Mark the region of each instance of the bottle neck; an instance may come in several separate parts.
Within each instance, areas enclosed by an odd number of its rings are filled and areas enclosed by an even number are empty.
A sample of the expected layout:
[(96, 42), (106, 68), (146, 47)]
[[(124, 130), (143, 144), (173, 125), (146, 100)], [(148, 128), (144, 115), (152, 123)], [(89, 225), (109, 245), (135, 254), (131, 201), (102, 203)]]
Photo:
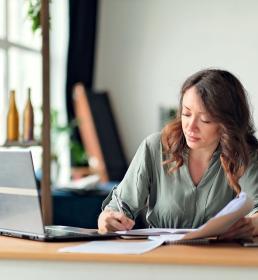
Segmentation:
[(31, 98), (31, 89), (29, 87), (28, 92), (28, 99), (30, 102)]
[(15, 92), (11, 92), (10, 99), (10, 107), (16, 107), (15, 96)]

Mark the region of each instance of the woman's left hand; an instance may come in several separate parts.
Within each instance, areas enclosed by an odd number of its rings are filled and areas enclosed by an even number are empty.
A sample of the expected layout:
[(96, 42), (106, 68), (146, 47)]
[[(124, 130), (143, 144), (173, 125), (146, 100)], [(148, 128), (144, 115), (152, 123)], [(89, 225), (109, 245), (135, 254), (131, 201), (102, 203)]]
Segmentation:
[(244, 217), (239, 220), (234, 224), (230, 227), (228, 231), (219, 236), (219, 239), (225, 239), (229, 240), (234, 239), (250, 239), (253, 237), (255, 228), (252, 222), (252, 218), (248, 217)]

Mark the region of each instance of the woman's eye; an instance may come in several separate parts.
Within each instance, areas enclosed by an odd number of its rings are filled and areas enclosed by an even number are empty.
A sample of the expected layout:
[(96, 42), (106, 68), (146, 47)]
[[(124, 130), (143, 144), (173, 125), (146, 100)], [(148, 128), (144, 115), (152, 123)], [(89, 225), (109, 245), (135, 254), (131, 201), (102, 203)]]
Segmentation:
[(188, 113), (182, 113), (182, 117), (183, 116), (189, 117), (191, 115)]
[(211, 121), (207, 120), (200, 120), (204, 123), (211, 123)]

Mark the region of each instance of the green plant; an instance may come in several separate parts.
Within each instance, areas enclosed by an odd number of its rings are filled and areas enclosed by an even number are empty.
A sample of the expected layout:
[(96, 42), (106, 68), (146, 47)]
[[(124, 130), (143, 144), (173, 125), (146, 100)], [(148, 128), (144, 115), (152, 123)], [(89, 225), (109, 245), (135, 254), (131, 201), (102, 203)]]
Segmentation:
[(74, 137), (74, 133), (75, 131), (78, 127), (78, 121), (75, 119), (71, 120), (67, 125), (60, 125), (58, 121), (58, 111), (53, 109), (51, 111), (51, 133), (52, 143), (56, 143), (54, 144), (58, 147), (52, 147), (53, 151), (52, 157), (54, 158), (55, 156), (56, 160), (58, 160), (57, 155), (58, 151), (57, 150), (59, 145), (58, 140), (58, 139), (61, 135), (66, 134), (69, 136), (70, 147), (71, 159), (72, 165), (77, 166), (87, 166), (88, 164), (88, 156), (82, 144), (79, 140)]
[(31, 20), (32, 24), (31, 28), (32, 28), (33, 33), (40, 28), (40, 19), (41, 1), (39, 0), (29, 0), (28, 3), (28, 10), (27, 15), (30, 20)]
[(88, 158), (87, 154), (84, 149), (83, 145), (77, 140), (72, 140), (70, 137), (71, 160), (73, 166), (88, 166)]
[[(41, 0), (26, 0), (28, 3), (27, 17), (29, 18), (32, 24), (31, 29), (32, 27), (32, 32), (34, 33), (41, 28), (40, 16), (41, 6)], [(50, 22), (50, 16), (49, 18), (49, 24)], [(52, 2), (49, 0), (49, 4), (50, 3)]]

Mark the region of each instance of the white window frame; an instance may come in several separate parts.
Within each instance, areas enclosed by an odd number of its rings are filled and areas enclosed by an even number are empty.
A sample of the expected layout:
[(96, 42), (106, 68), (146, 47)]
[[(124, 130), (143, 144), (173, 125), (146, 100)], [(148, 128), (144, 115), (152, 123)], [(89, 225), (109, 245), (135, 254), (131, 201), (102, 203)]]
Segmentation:
[(8, 19), (9, 9), (8, 0), (3, 0), (5, 9), (4, 14), (5, 14), (4, 18), (5, 26), (4, 35), (2, 39), (0, 36), (0, 50), (3, 50), (4, 54), (4, 59), (5, 61), (3, 69), (4, 69), (4, 83), (3, 87), (4, 91), (1, 95), (0, 99), (3, 104), (3, 110), (0, 117), (2, 119), (1, 122), (1, 127), (0, 144), (4, 144), (6, 137), (6, 122), (4, 121), (6, 118), (7, 111), (8, 105), (8, 93), (10, 89), (9, 65), (10, 65), (9, 57), (8, 53), (11, 48), (15, 48), (21, 52), (34, 53), (41, 54), (41, 50), (18, 43), (13, 42), (8, 39), (9, 29), (9, 23)]
[[(61, 7), (59, 1), (51, 1), (50, 10), (51, 17), (50, 40), (50, 56), (51, 54), (50, 63), (50, 79), (51, 107), (59, 111), (60, 123), (63, 126), (67, 121), (65, 106), (66, 70), (68, 44), (69, 4), (69, 0), (63, 0)], [(4, 38), (0, 38), (0, 50), (4, 51), (5, 60), (4, 73), (4, 92), (0, 94), (0, 102), (4, 103), (5, 114), (7, 114), (8, 106), (8, 96), (10, 88), (9, 66), (10, 64), (8, 53), (9, 49), (14, 47), (22, 51), (41, 54), (41, 50), (32, 48), (19, 43), (15, 43), (9, 40), (7, 35), (10, 29), (8, 25), (8, 20), (7, 16), (9, 12), (7, 4), (9, 0), (3, 0), (5, 7), (4, 15), (5, 13), (5, 33)], [(69, 140), (67, 137), (63, 137), (62, 142), (62, 152), (60, 156), (61, 169), (60, 176), (60, 183), (70, 180), (70, 169), (69, 146)], [(6, 138), (6, 115), (0, 115), (0, 144), (3, 144)], [(56, 44), (56, 42), (62, 42), (62, 44)]]

